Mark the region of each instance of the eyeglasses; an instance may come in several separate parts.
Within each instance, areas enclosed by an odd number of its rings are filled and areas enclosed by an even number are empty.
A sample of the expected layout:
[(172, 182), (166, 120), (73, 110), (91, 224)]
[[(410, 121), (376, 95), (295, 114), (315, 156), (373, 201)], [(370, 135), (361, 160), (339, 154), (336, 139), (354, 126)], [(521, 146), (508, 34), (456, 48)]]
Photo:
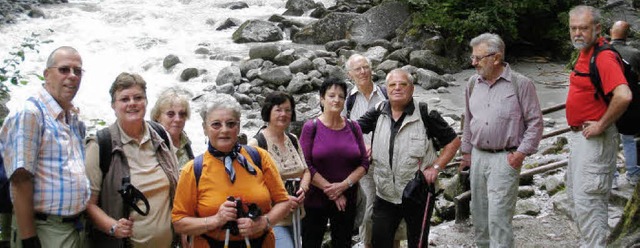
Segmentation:
[(485, 58), (496, 55), (498, 53), (492, 53), (482, 56), (471, 55), (470, 57), (469, 57), (471, 61), (478, 61), (478, 62)]
[(223, 125), (230, 129), (232, 129), (238, 126), (239, 124), (239, 122), (235, 121), (222, 122), (218, 121), (215, 121), (211, 123), (210, 126), (212, 129), (217, 130), (221, 129)]
[(188, 115), (186, 111), (180, 111), (176, 113), (176, 112), (171, 110), (164, 113), (168, 118), (172, 119), (177, 116), (181, 118), (182, 119), (186, 119)]
[(369, 66), (362, 66), (360, 67), (354, 68), (349, 71), (353, 71), (358, 72), (363, 71), (368, 71), (372, 68)]
[(67, 74), (72, 73), (77, 76), (80, 77), (82, 76), (84, 71), (81, 67), (76, 67), (63, 66), (59, 67), (48, 67), (51, 68), (55, 68), (59, 71), (58, 72), (64, 75), (69, 75)]

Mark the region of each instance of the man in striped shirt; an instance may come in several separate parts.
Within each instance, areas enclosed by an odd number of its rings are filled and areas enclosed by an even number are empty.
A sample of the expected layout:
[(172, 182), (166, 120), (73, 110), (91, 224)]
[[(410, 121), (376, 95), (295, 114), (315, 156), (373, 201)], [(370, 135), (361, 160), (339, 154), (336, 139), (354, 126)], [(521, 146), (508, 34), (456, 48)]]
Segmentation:
[(497, 34), (485, 33), (471, 40), (470, 45), (472, 49), (471, 62), (478, 73), (470, 78), (465, 92), (466, 106), (464, 122), (463, 139), (461, 150), (463, 157), (461, 168), (471, 166), (470, 171), (472, 200), (471, 207), (475, 232), (475, 239), (477, 247), (514, 247), (512, 223), (517, 198), (520, 170), (526, 156), (535, 153), (542, 136), (543, 126), (542, 114), (534, 85), (530, 79), (512, 70), (505, 60), (505, 44)]
[(11, 193), (14, 206), (11, 247), (49, 247), (82, 247), (81, 240), (82, 223), (80, 216), (85, 209), (90, 196), (89, 181), (85, 174), (83, 141), (85, 134), (85, 126), (78, 118), (78, 110), (71, 104), (80, 86), (83, 71), (81, 58), (77, 50), (71, 47), (63, 46), (53, 51), (50, 55), (43, 73), (45, 80), (44, 87), (26, 101), (23, 106), (8, 117), (0, 130), (0, 141), (4, 147), (3, 156), (5, 168), (11, 184)]

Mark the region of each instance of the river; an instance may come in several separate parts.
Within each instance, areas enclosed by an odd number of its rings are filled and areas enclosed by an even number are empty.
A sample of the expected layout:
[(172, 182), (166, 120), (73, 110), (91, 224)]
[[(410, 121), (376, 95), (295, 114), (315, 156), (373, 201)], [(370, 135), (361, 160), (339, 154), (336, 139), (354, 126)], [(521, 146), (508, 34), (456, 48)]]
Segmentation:
[[(149, 99), (147, 115), (155, 102), (159, 92), (168, 87), (180, 85), (197, 94), (205, 87), (214, 83), (218, 71), (232, 63), (230, 61), (209, 59), (209, 56), (194, 54), (197, 48), (204, 47), (221, 57), (248, 57), (249, 46), (256, 44), (236, 44), (230, 39), (235, 28), (218, 31), (214, 29), (230, 16), (241, 20), (266, 19), (274, 14), (283, 14), (286, 0), (244, 0), (250, 8), (235, 10), (217, 7), (223, 4), (236, 1), (217, 0), (70, 0), (68, 4), (41, 6), (46, 17), (33, 19), (22, 15), (16, 23), (0, 26), (0, 61), (8, 58), (11, 51), (33, 33), (39, 34), (40, 41), (50, 40), (52, 43), (40, 43), (40, 53), (26, 50), (26, 59), (19, 67), (30, 83), (23, 86), (10, 86), (12, 100), (7, 104), (10, 109), (16, 108), (29, 96), (34, 94), (42, 82), (35, 75), (41, 75), (48, 55), (55, 48), (64, 45), (72, 46), (78, 49), (82, 57), (85, 72), (79, 92), (74, 101), (81, 111), (81, 118), (85, 120), (99, 119), (111, 123), (116, 119), (110, 104), (109, 87), (120, 72), (132, 72), (141, 74), (148, 84), (147, 94)], [(205, 148), (202, 130), (200, 117), (195, 113), (185, 126), (192, 139), (196, 153), (203, 152)], [(180, 74), (187, 66), (207, 70), (206, 74), (186, 82), (180, 82)], [(177, 55), (182, 62), (170, 70), (163, 69), (162, 60), (169, 54)], [(335, 0), (319, 0), (327, 7), (335, 5)], [(289, 39), (277, 43), (290, 44)]]

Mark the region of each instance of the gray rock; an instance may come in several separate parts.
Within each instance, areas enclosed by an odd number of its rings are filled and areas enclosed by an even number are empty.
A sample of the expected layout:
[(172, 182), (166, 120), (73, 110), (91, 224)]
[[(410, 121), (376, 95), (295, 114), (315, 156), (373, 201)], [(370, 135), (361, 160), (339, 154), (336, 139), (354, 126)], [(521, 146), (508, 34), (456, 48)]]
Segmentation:
[(181, 62), (179, 58), (176, 55), (170, 54), (163, 59), (163, 67), (166, 69), (170, 69), (177, 64)]
[(291, 81), (288, 85), (286, 89), (286, 91), (292, 94), (298, 94), (310, 92), (313, 90), (313, 86), (310, 81), (309, 81), (307, 76), (302, 73), (298, 73), (293, 77)]
[(297, 73), (299, 72), (306, 73), (314, 69), (314, 65), (313, 64), (309, 59), (305, 58), (300, 58), (300, 59), (293, 61), (289, 66), (292, 73)]
[(283, 39), (282, 30), (272, 23), (267, 21), (257, 20), (247, 20), (233, 33), (232, 38), (235, 43), (261, 42), (278, 41)]
[(526, 199), (517, 201), (516, 203), (516, 207), (515, 214), (518, 215), (527, 215), (534, 216), (538, 215), (541, 211), (541, 207), (538, 204), (536, 199), (530, 198), (531, 199)]
[[(437, 93), (443, 94), (446, 93), (450, 93), (450, 92), (446, 87), (442, 86), (437, 88)], [(448, 87), (448, 84), (447, 85)]]
[(258, 78), (259, 75), (261, 70), (259, 68), (257, 69), (253, 69), (249, 70), (246, 74), (246, 78), (249, 80), (253, 80)]
[(210, 53), (209, 49), (202, 47), (198, 48), (194, 51), (195, 54), (206, 55)]
[(244, 61), (242, 61), (239, 65), (242, 75), (246, 75), (249, 70), (255, 69), (259, 69), (261, 65), (262, 65), (264, 60), (259, 58), (257, 59), (252, 59)]
[(435, 205), (435, 210), (437, 214), (441, 219), (446, 221), (455, 219), (455, 203), (441, 198), (437, 198)]
[(552, 118), (546, 117), (543, 118), (544, 127), (554, 127), (556, 124), (556, 120)]
[(296, 58), (294, 56), (295, 49), (288, 49), (284, 51), (283, 51), (274, 57), (273, 62), (277, 64), (278, 65), (288, 65), (293, 62)]
[(317, 50), (313, 52), (316, 56), (317, 57), (334, 57), (338, 55), (334, 52), (332, 52), (321, 50)]
[(232, 83), (228, 83), (223, 85), (218, 85), (216, 89), (217, 94), (218, 93), (222, 93), (232, 95), (235, 93), (235, 88), (233, 84)]
[(363, 43), (379, 39), (392, 39), (395, 35), (395, 30), (404, 22), (408, 19), (411, 13), (408, 5), (404, 3), (394, 1), (392, 2), (387, 2), (370, 9), (354, 20), (350, 26), (348, 32), (352, 39), (356, 40), (359, 43)]
[(307, 73), (307, 75), (308, 77), (313, 78), (321, 78), (322, 76), (322, 74), (317, 70), (312, 70)]
[[(252, 87), (252, 89), (260, 89), (262, 85), (263, 86), (266, 82), (264, 80), (257, 78), (253, 80), (252, 79), (250, 83)], [(251, 91), (254, 93), (256, 92)]]
[(287, 19), (284, 16), (275, 14), (271, 16), (268, 20), (268, 21), (273, 22), (281, 22)]
[(180, 76), (181, 80), (183, 81), (187, 81), (191, 79), (199, 76), (199, 72), (198, 69), (194, 68), (188, 68), (184, 70), (183, 70)]
[(27, 15), (32, 18), (45, 18), (45, 14), (43, 10), (39, 8), (35, 7), (31, 7), (33, 8), (27, 12), (29, 13)]
[(332, 65), (327, 65), (322, 68), (318, 68), (318, 70), (322, 73), (324, 77), (329, 78), (337, 78), (343, 80), (347, 80), (348, 76), (345, 70), (344, 70), (340, 67)]
[(314, 89), (319, 89), (323, 82), (323, 80), (319, 78), (315, 78), (315, 77), (310, 80), (312, 85)]
[(460, 70), (449, 60), (443, 57), (436, 55), (430, 50), (417, 50), (410, 53), (410, 64), (420, 68), (423, 68), (431, 70), (439, 74), (450, 73), (454, 73)]
[[(455, 85), (456, 78), (451, 74), (447, 74), (449, 73), (442, 75), (443, 79), (448, 82), (449, 82), (450, 86), (451, 84)], [(454, 83), (451, 83), (452, 82)]]
[(289, 68), (290, 67), (284, 66), (274, 68), (270, 69), (262, 69), (259, 75), (259, 78), (270, 84), (276, 85), (276, 86), (288, 84), (291, 80), (293, 76)]
[(249, 7), (247, 3), (243, 2), (228, 2), (230, 3), (220, 4), (219, 7), (222, 8), (227, 8), (233, 10), (247, 8)]
[(323, 4), (319, 3), (318, 3), (316, 8), (310, 13), (310, 17), (319, 19), (324, 17), (328, 14), (330, 13), (325, 7)]
[(227, 18), (226, 20), (219, 25), (216, 29), (218, 31), (241, 25), (242, 21), (236, 18)]
[(238, 85), (237, 90), (238, 93), (246, 94), (250, 93), (250, 91), (252, 87), (251, 83), (240, 83), (242, 84)]
[(386, 60), (378, 65), (378, 66), (374, 69), (383, 71), (386, 73), (390, 72), (392, 70), (400, 67), (400, 63), (398, 61), (392, 60)]
[(246, 104), (250, 105), (253, 103), (253, 99), (247, 95), (239, 93), (237, 93), (237, 92), (233, 94), (234, 98), (241, 104)]
[(316, 7), (315, 1), (313, 0), (288, 0), (285, 5), (285, 7), (287, 10), (283, 15), (301, 16), (303, 13)]
[(324, 46), (327, 51), (335, 52), (336, 51), (341, 48), (352, 49), (354, 49), (357, 44), (354, 40), (348, 39), (339, 39), (341, 40), (336, 40), (327, 42)]
[(241, 82), (242, 77), (241, 74), (240, 68), (237, 66), (232, 65), (221, 69), (216, 78), (216, 84), (220, 86), (220, 85), (224, 85), (230, 83), (233, 85), (239, 85)]
[(294, 56), (296, 59), (305, 58), (309, 60), (312, 60), (318, 57), (316, 54), (316, 52), (312, 50), (304, 48), (297, 48), (293, 49), (295, 50)]
[(458, 173), (456, 173), (453, 177), (449, 178), (440, 178), (440, 184), (443, 189), (444, 189), (443, 193), (444, 199), (448, 200), (449, 201), (453, 201), (455, 197), (456, 196), (464, 192), (464, 190), (463, 186), (460, 182), (460, 177)]
[(557, 175), (550, 175), (552, 176), (547, 176), (544, 180), (544, 188), (548, 193), (551, 196), (564, 189), (564, 179)]
[(440, 87), (444, 87), (448, 86), (447, 82), (439, 75), (436, 73), (432, 71), (420, 68), (421, 69), (416, 70), (416, 84), (418, 84), (423, 87), (423, 88), (428, 90), (431, 89), (436, 89)]
[(203, 89), (204, 92), (211, 92), (216, 90), (217, 86), (213, 84), (212, 84), (210, 85), (209, 85), (204, 88)]
[(412, 50), (411, 48), (403, 48), (396, 50), (389, 55), (386, 59), (399, 61), (400, 62), (404, 64), (408, 64), (410, 60), (409, 61), (409, 56)]
[(520, 186), (518, 189), (518, 197), (521, 198), (527, 198), (531, 197), (535, 195), (535, 188), (532, 186)]
[(383, 60), (388, 54), (388, 50), (383, 47), (379, 46), (369, 48), (365, 53), (361, 54), (366, 57), (371, 61), (371, 65), (375, 67), (376, 66), (383, 61)]
[(317, 58), (313, 60), (312, 61), (313, 65), (314, 63), (314, 68), (318, 69), (322, 67), (325, 67), (327, 64), (326, 60), (322, 58)]
[(330, 41), (346, 38), (347, 25), (345, 24), (357, 17), (360, 14), (348, 13), (330, 13), (325, 17), (318, 21), (312, 24), (307, 26), (298, 32), (293, 37), (292, 41), (301, 44), (324, 44)]
[(273, 60), (281, 51), (280, 47), (276, 44), (263, 44), (265, 45), (260, 45), (251, 47), (249, 51), (249, 55), (250, 59), (256, 59)]
[(306, 24), (302, 22), (297, 21), (288, 19), (284, 19), (286, 20), (281, 21), (282, 26), (285, 28), (290, 28), (294, 27), (298, 28), (302, 28), (307, 25)]

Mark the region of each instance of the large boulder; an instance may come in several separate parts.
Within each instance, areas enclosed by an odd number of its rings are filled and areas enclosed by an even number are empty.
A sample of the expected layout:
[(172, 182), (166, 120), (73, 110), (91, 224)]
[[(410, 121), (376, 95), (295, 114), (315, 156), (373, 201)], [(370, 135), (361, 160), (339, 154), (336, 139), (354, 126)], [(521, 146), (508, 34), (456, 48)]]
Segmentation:
[(226, 84), (230, 83), (234, 85), (238, 85), (240, 84), (242, 79), (240, 67), (232, 65), (224, 68), (218, 73), (216, 80), (216, 84), (220, 86)]
[(261, 20), (248, 20), (241, 25), (233, 34), (232, 37), (233, 41), (237, 43), (260, 42), (279, 41), (283, 39), (282, 30), (274, 24), (270, 22)]
[(376, 66), (382, 62), (384, 58), (388, 55), (388, 50), (383, 47), (379, 46), (375, 46), (377, 47), (373, 47), (369, 48), (365, 53), (361, 54), (369, 59), (371, 63), (371, 66), (375, 67)]
[(215, 30), (219, 31), (222, 30), (241, 25), (242, 21), (236, 18), (228, 18), (220, 24)]
[(372, 8), (353, 20), (348, 30), (349, 37), (360, 43), (365, 43), (373, 41), (377, 39), (392, 39), (395, 35), (395, 30), (403, 24), (410, 16), (410, 11), (409, 7), (406, 3), (396, 2), (386, 2)]
[(389, 57), (385, 59), (398, 61), (404, 64), (408, 64), (409, 62), (409, 57), (412, 50), (411, 48), (403, 48), (396, 50), (387, 56)]
[(435, 54), (430, 50), (415, 50), (410, 53), (410, 59), (409, 63), (414, 66), (431, 70), (439, 74), (450, 73), (455, 73), (461, 70), (456, 66), (449, 59), (439, 56)]
[(183, 70), (180, 76), (181, 80), (183, 81), (187, 81), (191, 79), (199, 76), (199, 70), (196, 68), (187, 68)]
[(354, 40), (346, 39), (339, 39), (341, 40), (336, 40), (325, 43), (324, 48), (325, 46), (325, 50), (332, 52), (334, 52), (340, 49), (353, 49), (355, 48), (357, 44)]
[(427, 90), (432, 89), (437, 89), (440, 87), (447, 87), (448, 83), (443, 79), (443, 77), (432, 71), (420, 68), (421, 69), (416, 70), (416, 84), (420, 85), (423, 88)]
[(283, 51), (276, 56), (273, 60), (273, 62), (279, 65), (288, 65), (294, 61), (296, 59), (294, 55), (295, 50), (293, 49), (288, 49), (284, 51)]
[(239, 65), (241, 71), (241, 75), (246, 76), (249, 71), (253, 69), (259, 69), (262, 64), (264, 60), (262, 59), (249, 59), (251, 60), (242, 61)]
[(299, 72), (306, 73), (314, 69), (314, 64), (309, 59), (305, 58), (301, 58), (292, 62), (289, 66), (292, 73), (297, 73)]
[(292, 41), (297, 43), (306, 44), (324, 44), (330, 41), (342, 39), (346, 38), (347, 27), (344, 23), (348, 23), (352, 20), (361, 15), (352, 13), (336, 13), (334, 12), (314, 23), (305, 27), (294, 35)]
[(171, 54), (167, 56), (166, 56), (163, 61), (163, 67), (166, 69), (170, 69), (177, 64), (181, 62), (179, 58), (175, 55)]
[(299, 94), (311, 92), (313, 90), (313, 86), (311, 82), (309, 81), (309, 77), (305, 75), (302, 73), (297, 73), (292, 79), (286, 89), (288, 93), (295, 94)]
[(287, 85), (291, 80), (293, 76), (288, 66), (282, 66), (278, 67), (269, 69), (264, 69), (260, 72), (259, 77), (259, 78), (272, 85), (278, 86), (283, 85)]
[(282, 14), (284, 15), (297, 16), (301, 16), (305, 12), (312, 9), (316, 8), (316, 4), (314, 0), (288, 0), (286, 3), (285, 7), (287, 10)]
[(256, 59), (273, 60), (281, 51), (280, 47), (278, 45), (274, 44), (263, 44), (265, 45), (260, 45), (251, 47), (249, 51), (249, 55), (250, 59)]

